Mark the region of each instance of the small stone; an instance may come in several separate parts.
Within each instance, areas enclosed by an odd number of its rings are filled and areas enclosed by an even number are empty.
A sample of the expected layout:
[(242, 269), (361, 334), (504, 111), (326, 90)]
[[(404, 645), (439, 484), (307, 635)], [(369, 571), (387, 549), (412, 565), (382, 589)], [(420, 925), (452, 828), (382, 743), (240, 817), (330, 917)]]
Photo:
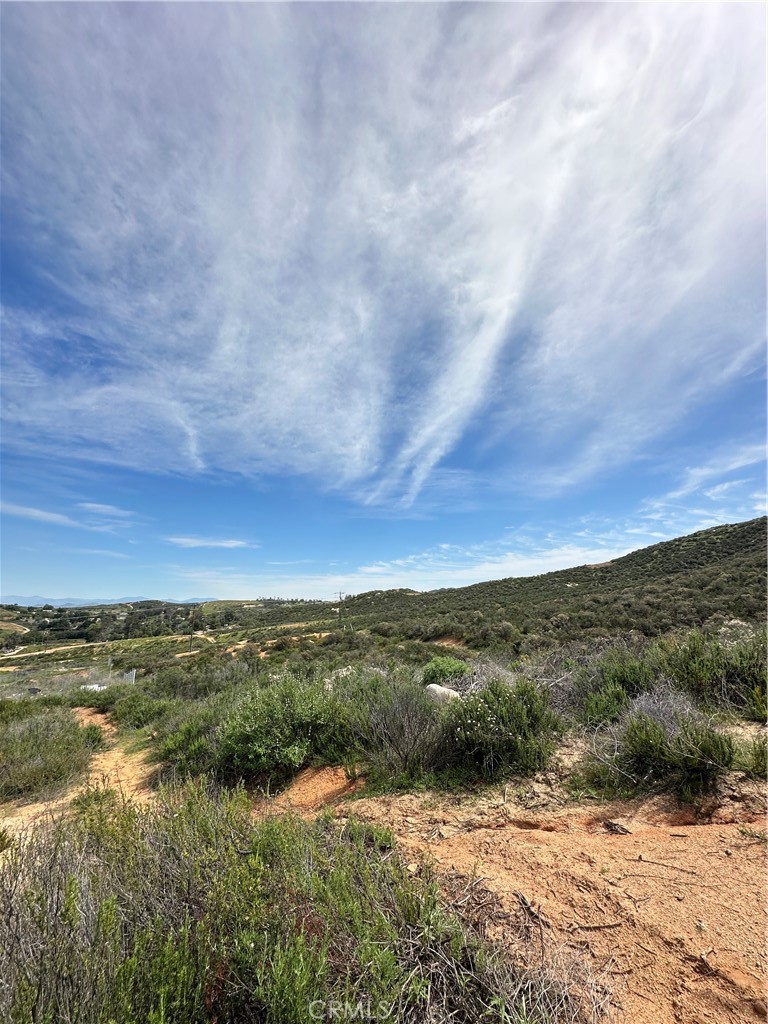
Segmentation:
[(725, 855), (729, 857), (732, 856), (732, 850), (729, 848), (728, 847), (725, 851)]

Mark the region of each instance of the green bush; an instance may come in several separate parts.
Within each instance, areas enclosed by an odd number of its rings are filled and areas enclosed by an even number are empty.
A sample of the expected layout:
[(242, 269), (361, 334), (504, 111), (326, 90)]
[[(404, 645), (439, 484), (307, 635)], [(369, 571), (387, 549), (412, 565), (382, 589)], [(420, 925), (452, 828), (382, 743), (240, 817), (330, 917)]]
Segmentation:
[(40, 714), (45, 710), (45, 706), (40, 703), (36, 699), (28, 698), (18, 699), (0, 698), (0, 726), (7, 724), (14, 721), (19, 721), (32, 716)]
[(682, 799), (687, 800), (710, 789), (717, 779), (733, 766), (736, 754), (736, 748), (732, 737), (716, 729), (706, 722), (694, 722), (684, 724), (679, 735), (672, 744), (675, 787)]
[(208, 663), (189, 663), (159, 670), (146, 684), (146, 692), (157, 698), (181, 698), (187, 700), (199, 700), (236, 687), (252, 686), (257, 676), (254, 667), (246, 662), (238, 660), (224, 664)]
[(633, 698), (652, 687), (658, 675), (658, 670), (647, 650), (622, 644), (617, 644), (603, 652), (582, 668), (578, 674), (576, 686), (585, 700), (593, 693), (600, 692), (617, 695), (620, 687), (629, 698)]
[(351, 819), (342, 826), (327, 817), (308, 823), (287, 816), (256, 823), (250, 817), (250, 802), (241, 791), (215, 797), (199, 784), (161, 790), (154, 806), (141, 809), (107, 799), (111, 813), (100, 813), (101, 801), (87, 800), (77, 818), (20, 838), (0, 859), (0, 940), (0, 1019), (11, 1022), (76, 1020), (80, 1024), (235, 1024), (254, 1020), (269, 1024), (307, 1024), (311, 1006), (360, 1005), (402, 1024), (449, 1019), (456, 1024), (573, 1023), (585, 1019), (556, 966), (540, 963), (540, 949), (532, 949), (528, 971), (522, 946), (513, 959), (503, 947), (493, 949), (445, 907), (435, 881), (408, 871), (387, 833)]
[(134, 684), (112, 684), (101, 690), (87, 690), (83, 688), (77, 688), (69, 693), (70, 706), (91, 708), (101, 713), (107, 713), (112, 711), (118, 702), (132, 693)]
[(81, 774), (87, 768), (92, 752), (103, 744), (103, 733), (95, 724), (81, 729), (72, 711), (63, 709), (43, 709), (41, 713), (0, 726), (0, 799), (38, 794), (53, 786), (64, 784)]
[(222, 727), (218, 757), (218, 769), (224, 776), (247, 777), (263, 776), (268, 781), (282, 781), (308, 762), (325, 742), (333, 727), (332, 698), (320, 685), (301, 682), (291, 677), (286, 677), (263, 689), (253, 690), (237, 703)]
[(385, 676), (375, 674), (365, 677), (354, 692), (348, 685), (343, 704), (359, 760), (365, 763), (371, 783), (376, 787), (386, 786), (400, 788), (419, 780), (438, 766), (442, 758), (443, 718), (439, 709), (426, 693), (423, 685), (407, 670), (391, 671)]
[(607, 682), (599, 689), (587, 694), (584, 700), (583, 709), (579, 717), (587, 726), (602, 725), (616, 720), (625, 710), (629, 703), (629, 695), (621, 684), (614, 682)]
[(159, 699), (151, 696), (139, 689), (119, 699), (115, 704), (111, 715), (112, 719), (118, 726), (136, 729), (142, 728), (146, 726), (167, 714), (173, 705), (170, 699)]
[(468, 666), (466, 662), (447, 656), (439, 656), (434, 658), (425, 665), (423, 672), (423, 681), (425, 685), (434, 684), (442, 685), (447, 681), (461, 677), (467, 674)]
[(554, 739), (560, 727), (560, 717), (550, 708), (547, 692), (525, 679), (511, 687), (502, 681), (492, 680), (483, 690), (460, 701), (452, 701), (447, 707), (448, 719), (445, 740), (445, 751), (451, 765), (461, 771), (489, 779), (511, 772), (530, 775), (545, 766), (554, 748)]
[(733, 706), (759, 721), (766, 717), (766, 631), (762, 630), (748, 637), (729, 641), (694, 630), (682, 637), (658, 642), (657, 657), (667, 675), (704, 705), (714, 708)]
[(739, 760), (739, 765), (748, 776), (764, 781), (768, 780), (768, 737), (764, 734), (753, 738), (741, 753)]
[(216, 695), (208, 700), (186, 703), (172, 709), (166, 717), (156, 725), (156, 759), (164, 763), (164, 773), (185, 778), (215, 772), (218, 766), (220, 734), (222, 726), (231, 706), (231, 698), (227, 695)]
[(608, 790), (620, 791), (624, 789), (636, 790), (654, 786), (672, 789), (682, 800), (689, 800), (711, 788), (717, 779), (735, 763), (736, 749), (732, 738), (698, 715), (688, 715), (680, 718), (673, 728), (645, 713), (628, 714), (613, 739), (615, 747), (610, 755), (602, 757), (592, 773), (592, 781), (600, 783)]

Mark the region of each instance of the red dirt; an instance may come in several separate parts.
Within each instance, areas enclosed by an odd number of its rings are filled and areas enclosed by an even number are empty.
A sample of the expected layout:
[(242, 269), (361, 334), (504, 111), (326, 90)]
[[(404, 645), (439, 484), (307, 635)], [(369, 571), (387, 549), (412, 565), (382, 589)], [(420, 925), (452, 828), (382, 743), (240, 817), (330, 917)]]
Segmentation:
[[(532, 811), (521, 804), (505, 803), (501, 792), (495, 797), (391, 796), (357, 800), (342, 810), (393, 829), (408, 857), (432, 859), (439, 873), (480, 874), (507, 913), (520, 914), (518, 891), (545, 914), (551, 925), (546, 940), (587, 954), (595, 971), (609, 974), (616, 1020), (633, 1024), (743, 1024), (765, 1018), (765, 986), (766, 972), (765, 843), (741, 832), (738, 824), (696, 824), (693, 812), (661, 799), (574, 809)], [(613, 835), (602, 823), (620, 820), (630, 835)], [(741, 820), (754, 821), (756, 812), (747, 806)], [(730, 820), (739, 820), (738, 812), (730, 808)], [(766, 827), (763, 815), (757, 828)]]
[(350, 780), (342, 767), (322, 767), (320, 768), (306, 768), (300, 771), (289, 787), (275, 798), (274, 802), (278, 807), (302, 812), (319, 810), (324, 807), (332, 806), (359, 790), (363, 784), (361, 779)]

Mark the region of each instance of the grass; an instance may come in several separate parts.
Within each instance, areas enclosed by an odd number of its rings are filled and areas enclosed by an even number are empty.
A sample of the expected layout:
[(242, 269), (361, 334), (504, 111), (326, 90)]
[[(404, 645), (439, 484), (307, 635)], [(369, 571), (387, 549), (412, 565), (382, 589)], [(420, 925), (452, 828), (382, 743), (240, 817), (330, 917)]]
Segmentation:
[(35, 712), (0, 725), (0, 800), (38, 795), (65, 784), (76, 778), (86, 770), (93, 752), (103, 744), (103, 734), (97, 726), (80, 727), (74, 714), (66, 708), (50, 708), (40, 705)]
[(736, 763), (737, 748), (733, 738), (699, 714), (688, 710), (666, 719), (668, 705), (654, 715), (653, 706), (646, 703), (645, 708), (632, 706), (617, 725), (596, 739), (593, 758), (581, 769), (581, 784), (605, 796), (628, 796), (654, 788), (671, 790), (682, 800), (687, 802), (712, 789), (717, 780)]
[(197, 783), (161, 789), (155, 806), (138, 810), (109, 794), (84, 797), (77, 818), (20, 838), (0, 860), (0, 902), (9, 909), (0, 919), (0, 1018), (10, 1024), (76, 1019), (81, 1024), (201, 1024), (215, 1020), (220, 1024), (257, 1020), (266, 1024), (302, 1024), (330, 1006), (375, 1007), (375, 1017), (415, 1024), (428, 1020), (440, 1024), (577, 1022), (586, 1019), (580, 996), (554, 963), (534, 966), (517, 957), (513, 962), (481, 937), (477, 927), (448, 907), (429, 871), (408, 872), (388, 832), (350, 820), (342, 825), (325, 817), (310, 823), (289, 816), (253, 823), (248, 799), (241, 790), (218, 794)]

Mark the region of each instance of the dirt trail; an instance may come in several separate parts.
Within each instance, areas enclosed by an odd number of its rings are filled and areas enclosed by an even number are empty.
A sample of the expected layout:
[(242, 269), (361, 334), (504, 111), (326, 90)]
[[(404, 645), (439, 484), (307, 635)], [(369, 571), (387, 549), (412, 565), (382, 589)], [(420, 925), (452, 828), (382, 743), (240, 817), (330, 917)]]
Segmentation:
[(23, 653), (18, 653), (18, 650), (7, 654), (0, 655), (0, 659), (6, 659), (27, 658), (59, 652), (92, 647), (101, 646), (104, 642), (86, 642), (47, 648), (40, 650)]
[[(50, 647), (34, 651), (29, 651), (25, 653), (17, 653), (23, 649), (19, 648), (12, 652), (0, 655), (0, 660), (6, 659), (29, 658), (79, 649), (97, 647), (103, 647), (124, 642), (125, 638), (121, 640), (110, 640), (94, 642), (86, 642)], [(152, 639), (184, 641), (189, 641), (189, 633), (147, 638), (143, 637), (137, 639)], [(195, 633), (194, 636), (212, 644), (216, 644), (216, 639), (202, 633)]]
[(0, 825), (10, 832), (17, 832), (32, 824), (63, 813), (69, 808), (73, 799), (87, 787), (96, 785), (112, 787), (134, 802), (145, 803), (151, 799), (152, 793), (149, 783), (156, 767), (147, 763), (145, 751), (129, 753), (115, 741), (117, 731), (105, 716), (87, 708), (74, 708), (81, 725), (96, 724), (103, 730), (108, 748), (93, 755), (87, 777), (83, 783), (73, 786), (51, 800), (31, 802), (15, 801), (0, 806)]

